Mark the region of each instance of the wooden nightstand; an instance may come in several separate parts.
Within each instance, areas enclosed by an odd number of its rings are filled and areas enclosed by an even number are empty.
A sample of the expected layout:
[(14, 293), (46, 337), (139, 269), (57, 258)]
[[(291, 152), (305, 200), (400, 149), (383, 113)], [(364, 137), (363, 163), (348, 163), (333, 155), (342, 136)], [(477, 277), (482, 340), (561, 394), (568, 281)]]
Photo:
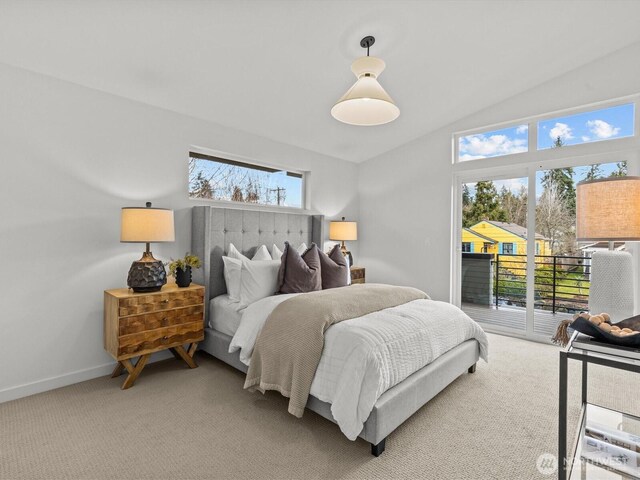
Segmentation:
[(351, 269), (351, 280), (352, 284), (364, 284), (365, 282), (365, 268), (363, 267), (352, 266)]
[[(126, 389), (132, 386), (144, 367), (151, 353), (169, 349), (176, 358), (184, 360), (190, 368), (198, 367), (193, 358), (198, 342), (204, 340), (204, 287), (194, 284), (184, 288), (179, 288), (174, 284), (163, 286), (162, 291), (151, 293), (135, 293), (127, 288), (104, 291), (104, 348), (119, 362), (113, 372), (111, 377), (118, 377), (126, 368), (128, 375), (121, 388)], [(130, 362), (133, 357), (139, 357), (135, 365)], [(184, 344), (190, 344), (188, 350), (184, 349)]]

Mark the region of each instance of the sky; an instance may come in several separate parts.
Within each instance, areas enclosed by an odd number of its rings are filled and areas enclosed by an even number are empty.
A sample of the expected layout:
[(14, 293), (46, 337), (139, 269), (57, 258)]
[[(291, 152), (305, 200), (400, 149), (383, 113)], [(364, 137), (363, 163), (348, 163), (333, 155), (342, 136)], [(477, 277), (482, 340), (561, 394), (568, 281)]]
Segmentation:
[[(634, 131), (634, 105), (632, 103), (623, 105), (572, 115), (555, 118), (539, 122), (538, 128), (537, 150), (550, 149), (559, 136), (565, 146), (632, 136)], [(528, 126), (524, 124), (484, 133), (471, 135), (459, 138), (459, 159), (463, 161), (500, 156), (528, 151)]]

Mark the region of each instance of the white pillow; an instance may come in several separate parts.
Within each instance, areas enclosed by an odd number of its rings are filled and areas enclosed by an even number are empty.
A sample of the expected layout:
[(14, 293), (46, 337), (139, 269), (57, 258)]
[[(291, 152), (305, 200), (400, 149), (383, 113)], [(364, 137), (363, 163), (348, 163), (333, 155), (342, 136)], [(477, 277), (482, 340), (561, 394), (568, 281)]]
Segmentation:
[(224, 270), (224, 277), (230, 302), (240, 302), (240, 289), (241, 273), (242, 261), (238, 259), (226, 256), (223, 256)]
[[(268, 251), (267, 247), (265, 245), (261, 245), (256, 251), (251, 260), (254, 261), (262, 261), (271, 260), (271, 256)], [(228, 257), (234, 258), (243, 261), (249, 261), (249, 258), (244, 255), (235, 247), (233, 243), (230, 243), (228, 253)]]
[(347, 265), (347, 285), (351, 285), (352, 284), (351, 273), (351, 269), (350, 271), (351, 266), (349, 260), (349, 256), (346, 256), (345, 258)]
[(272, 249), (271, 256), (272, 260), (280, 260), (282, 256), (283, 252), (276, 246), (278, 245), (273, 244)]
[(265, 245), (261, 245), (256, 251), (253, 257), (252, 256), (252, 261), (271, 261), (272, 259), (266, 246)]
[[(283, 252), (274, 244), (272, 248), (272, 252), (271, 257), (272, 260), (281, 260), (281, 259)], [(301, 255), (308, 249), (307, 244), (303, 242), (297, 249), (298, 253)]]
[(278, 278), (278, 274), (281, 264), (280, 260), (270, 260), (268, 261), (242, 261), (240, 280), (240, 301), (241, 307), (245, 307), (263, 298), (274, 295), (277, 288)]

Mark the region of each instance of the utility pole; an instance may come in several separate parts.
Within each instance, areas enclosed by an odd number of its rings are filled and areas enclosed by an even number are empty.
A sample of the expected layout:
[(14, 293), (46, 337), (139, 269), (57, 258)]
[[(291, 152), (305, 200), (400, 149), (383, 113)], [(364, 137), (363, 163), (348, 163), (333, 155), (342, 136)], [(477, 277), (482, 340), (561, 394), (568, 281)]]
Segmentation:
[(286, 188), (280, 187), (276, 187), (278, 188), (268, 189), (269, 192), (276, 192), (277, 204), (279, 207), (286, 197)]

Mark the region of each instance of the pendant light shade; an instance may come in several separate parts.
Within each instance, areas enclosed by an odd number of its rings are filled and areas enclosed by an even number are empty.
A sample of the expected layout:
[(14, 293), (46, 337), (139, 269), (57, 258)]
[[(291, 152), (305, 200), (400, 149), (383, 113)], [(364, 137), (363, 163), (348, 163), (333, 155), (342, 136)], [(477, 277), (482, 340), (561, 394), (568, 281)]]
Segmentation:
[(359, 58), (352, 63), (351, 70), (358, 79), (355, 83), (338, 101), (331, 110), (332, 116), (341, 122), (353, 125), (370, 126), (388, 123), (396, 119), (400, 113), (399, 109), (378, 81), (378, 77), (385, 68), (385, 64), (383, 60), (368, 55), (368, 50), (375, 40), (371, 37), (365, 37), (360, 45), (367, 48), (367, 56)]

